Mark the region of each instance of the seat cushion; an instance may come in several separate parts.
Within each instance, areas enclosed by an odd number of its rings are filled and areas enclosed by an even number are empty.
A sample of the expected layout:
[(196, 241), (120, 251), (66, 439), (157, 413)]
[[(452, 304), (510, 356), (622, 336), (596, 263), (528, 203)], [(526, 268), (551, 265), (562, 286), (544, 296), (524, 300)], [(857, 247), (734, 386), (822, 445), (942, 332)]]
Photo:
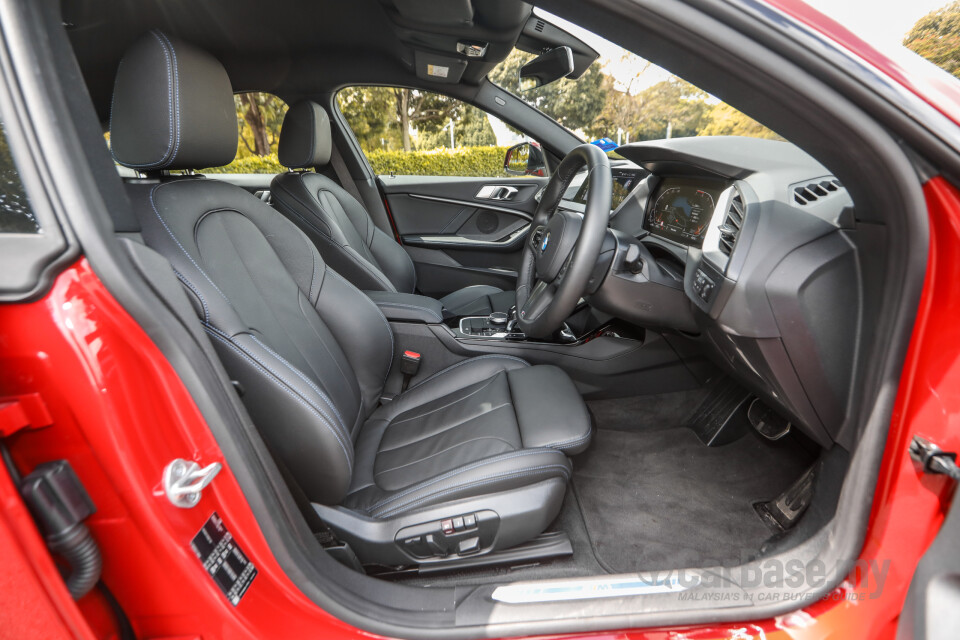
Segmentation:
[(507, 312), (515, 303), (515, 291), (503, 291), (495, 287), (484, 285), (475, 285), (460, 289), (440, 299), (440, 302), (446, 310), (455, 316), (488, 315), (495, 311)]
[(374, 412), (361, 430), (357, 440), (354, 480), (343, 505), (374, 517), (387, 517), (443, 502), (510, 489), (553, 477), (569, 478), (570, 464), (566, 454), (582, 451), (588, 445), (592, 429), (589, 415), (579, 394), (566, 374), (553, 366), (531, 366), (516, 357), (491, 355), (464, 360), (430, 377)]

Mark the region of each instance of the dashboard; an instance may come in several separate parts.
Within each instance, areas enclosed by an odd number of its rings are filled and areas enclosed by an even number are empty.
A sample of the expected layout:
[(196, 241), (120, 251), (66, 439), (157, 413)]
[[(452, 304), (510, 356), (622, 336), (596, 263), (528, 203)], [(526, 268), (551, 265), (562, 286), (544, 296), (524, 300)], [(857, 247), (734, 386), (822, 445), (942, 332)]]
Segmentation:
[[(604, 280), (584, 299), (596, 309), (636, 325), (697, 344), (697, 349), (818, 443), (828, 446), (836, 440), (846, 415), (857, 355), (855, 346), (863, 329), (860, 309), (865, 295), (859, 275), (863, 251), (858, 243), (875, 231), (858, 226), (850, 194), (828, 169), (791, 143), (738, 137), (701, 137), (634, 143), (617, 149), (625, 159), (612, 168), (615, 186), (608, 233), (612, 238)], [(589, 185), (585, 173), (574, 180), (559, 206), (582, 212)]]

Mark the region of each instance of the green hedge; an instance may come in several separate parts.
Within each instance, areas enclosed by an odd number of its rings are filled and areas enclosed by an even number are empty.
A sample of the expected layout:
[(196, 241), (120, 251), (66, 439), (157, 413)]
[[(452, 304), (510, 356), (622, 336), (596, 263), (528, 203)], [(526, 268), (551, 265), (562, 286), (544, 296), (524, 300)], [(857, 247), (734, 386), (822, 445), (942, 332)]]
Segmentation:
[(203, 173), (214, 173), (218, 174), (225, 173), (252, 174), (273, 174), (286, 172), (286, 168), (281, 165), (278, 160), (277, 154), (273, 153), (266, 156), (259, 156), (253, 155), (236, 159), (228, 165), (222, 167), (210, 168), (200, 171)]
[[(456, 176), (498, 177), (503, 175), (503, 161), (507, 147), (487, 146), (457, 148), (453, 150), (443, 149), (410, 152), (383, 150), (376, 150), (367, 153), (367, 158), (376, 174)], [(276, 174), (287, 170), (279, 162), (275, 153), (265, 156), (250, 156), (236, 159), (230, 164), (223, 167), (204, 169), (204, 173)]]
[(396, 175), (472, 176), (479, 177), (498, 177), (503, 175), (503, 162), (507, 147), (487, 146), (457, 148), (453, 150), (443, 148), (429, 151), (405, 152), (401, 151), (377, 150), (367, 153), (367, 157), (375, 173), (379, 175), (387, 175), (392, 173)]

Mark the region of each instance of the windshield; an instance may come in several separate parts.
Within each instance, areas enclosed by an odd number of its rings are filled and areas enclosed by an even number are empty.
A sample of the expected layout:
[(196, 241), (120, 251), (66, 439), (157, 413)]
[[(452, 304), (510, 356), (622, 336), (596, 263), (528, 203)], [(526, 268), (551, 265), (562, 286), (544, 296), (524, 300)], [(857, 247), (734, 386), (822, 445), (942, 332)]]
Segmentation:
[(515, 49), (488, 76), (492, 82), (516, 95), (587, 141), (609, 138), (608, 147), (644, 140), (711, 135), (734, 135), (767, 138), (780, 138), (776, 133), (695, 86), (613, 43), (562, 19), (538, 10), (539, 15), (579, 38), (599, 52), (600, 56), (578, 79), (565, 79), (524, 92), (519, 91), (519, 68), (537, 56)]

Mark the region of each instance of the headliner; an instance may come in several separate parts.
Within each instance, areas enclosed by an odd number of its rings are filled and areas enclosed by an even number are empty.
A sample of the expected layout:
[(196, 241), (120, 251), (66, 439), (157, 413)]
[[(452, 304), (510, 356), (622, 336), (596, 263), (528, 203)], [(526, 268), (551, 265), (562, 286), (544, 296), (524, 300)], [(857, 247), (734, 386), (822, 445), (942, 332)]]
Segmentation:
[[(100, 120), (107, 121), (114, 77), (122, 55), (139, 36), (155, 27), (209, 51), (225, 65), (235, 91), (260, 90), (285, 95), (313, 94), (348, 83), (383, 83), (430, 86), (416, 75), (413, 66), (414, 50), (453, 52), (459, 39), (489, 41), (486, 58), (469, 62), (461, 82), (475, 86), (511, 51), (532, 11), (530, 5), (514, 0), (472, 0), (473, 19), (457, 23), (431, 24), (410, 13), (410, 7), (432, 7), (430, 0), (412, 2), (405, 0), (189, 0), (63, 0), (63, 19)], [(470, 1), (454, 5), (471, 7)]]

